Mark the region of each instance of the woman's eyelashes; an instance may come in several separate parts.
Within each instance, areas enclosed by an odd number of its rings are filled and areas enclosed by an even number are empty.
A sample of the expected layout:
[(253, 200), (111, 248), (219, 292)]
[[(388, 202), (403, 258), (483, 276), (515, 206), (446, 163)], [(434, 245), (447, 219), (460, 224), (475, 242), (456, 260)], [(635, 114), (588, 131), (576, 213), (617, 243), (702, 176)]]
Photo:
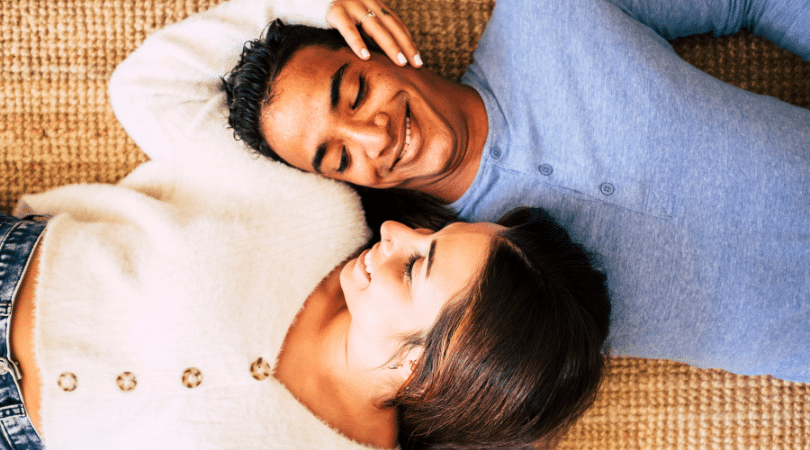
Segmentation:
[(407, 260), (404, 266), (404, 276), (405, 280), (409, 285), (412, 281), (413, 277), (413, 270), (416, 262), (420, 259), (420, 255), (417, 253), (413, 253)]

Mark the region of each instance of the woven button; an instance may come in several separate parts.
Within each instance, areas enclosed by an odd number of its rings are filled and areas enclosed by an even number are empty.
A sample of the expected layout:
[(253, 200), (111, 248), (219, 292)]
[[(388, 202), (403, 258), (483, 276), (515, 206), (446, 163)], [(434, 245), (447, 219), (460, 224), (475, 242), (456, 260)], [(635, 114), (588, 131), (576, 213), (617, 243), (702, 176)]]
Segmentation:
[(608, 196), (614, 193), (615, 189), (613, 185), (609, 183), (603, 183), (600, 187), (600, 189), (601, 193), (607, 196)]
[(126, 392), (132, 391), (136, 387), (137, 383), (136, 376), (132, 373), (127, 371), (119, 374), (116, 380), (117, 385), (120, 390)]
[(553, 167), (551, 165), (547, 164), (543, 164), (538, 167), (539, 171), (542, 175), (547, 176), (551, 175), (553, 171)]
[(69, 372), (65, 372), (60, 375), (58, 381), (58, 385), (63, 391), (67, 392), (71, 392), (77, 388), (77, 378), (75, 374)]
[(272, 373), (270, 364), (261, 357), (260, 357), (250, 365), (250, 371), (253, 378), (260, 381), (265, 379), (269, 377)]
[(202, 381), (202, 375), (201, 371), (196, 368), (192, 367), (185, 370), (182, 376), (182, 382), (184, 386), (191, 389), (196, 387), (200, 385)]

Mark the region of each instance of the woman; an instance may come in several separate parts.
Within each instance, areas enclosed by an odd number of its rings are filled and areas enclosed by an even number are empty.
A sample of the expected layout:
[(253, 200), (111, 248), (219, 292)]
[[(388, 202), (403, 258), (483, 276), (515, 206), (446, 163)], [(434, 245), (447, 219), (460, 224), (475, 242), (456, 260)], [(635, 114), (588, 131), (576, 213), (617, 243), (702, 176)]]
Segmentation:
[(435, 232), (386, 221), (380, 229), (382, 240), (356, 256), (367, 235), (357, 197), (346, 186), (240, 153), (190, 164), (173, 157), (147, 162), (117, 185), (75, 185), (24, 197), (14, 213), (50, 215), (47, 223), (3, 218), (3, 300), (8, 311), (15, 296), (6, 358), (19, 361), (23, 407), (11, 371), (5, 374), (6, 435), (16, 444), (42, 449), (37, 430), (47, 448), (356, 448), (361, 444), (387, 448), (397, 445), (397, 417), (402, 416), (403, 445), (474, 447), (528, 445), (553, 437), (588, 406), (597, 389), (610, 309), (602, 274), (592, 269), (585, 254), (541, 211), (519, 211), (500, 225), (455, 223)]

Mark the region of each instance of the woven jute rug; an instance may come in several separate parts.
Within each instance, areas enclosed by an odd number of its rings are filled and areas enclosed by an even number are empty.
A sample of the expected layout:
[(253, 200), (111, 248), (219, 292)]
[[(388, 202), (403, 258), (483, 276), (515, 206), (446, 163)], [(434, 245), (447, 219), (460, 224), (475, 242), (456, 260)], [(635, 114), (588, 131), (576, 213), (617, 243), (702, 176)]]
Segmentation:
[[(154, 30), (214, 5), (219, 0), (0, 0), (0, 196), (0, 210), (8, 211), (23, 193), (37, 192), (60, 185), (79, 182), (115, 182), (147, 159), (116, 122), (107, 100), (107, 81), (114, 68)], [(715, 370), (699, 370), (671, 362), (637, 359), (615, 358), (609, 362), (608, 374), (597, 402), (559, 446), (566, 449), (599, 449), (810, 448), (810, 385), (790, 383), (767, 377), (742, 377)], [(810, 107), (810, 64), (746, 33), (719, 39), (697, 36), (676, 40), (672, 45), (687, 60), (715, 76), (748, 90), (773, 96), (804, 107)], [(491, 0), (439, 0), (413, 1), (397, 0), (389, 3), (410, 27), (428, 67), (454, 79), (465, 69), (494, 4)]]

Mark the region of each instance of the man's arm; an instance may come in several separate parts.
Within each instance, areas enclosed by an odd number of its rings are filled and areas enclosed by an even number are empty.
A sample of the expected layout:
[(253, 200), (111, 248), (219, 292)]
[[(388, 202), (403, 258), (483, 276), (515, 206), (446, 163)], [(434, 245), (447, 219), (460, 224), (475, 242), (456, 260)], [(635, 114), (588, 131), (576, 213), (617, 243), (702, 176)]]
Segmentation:
[(810, 1), (804, 0), (607, 0), (618, 6), (629, 15), (650, 27), (663, 37), (670, 39), (694, 34), (711, 33), (717, 36), (730, 35), (744, 29), (771, 40), (782, 48), (797, 54), (805, 60), (810, 60)]
[(194, 158), (205, 157), (207, 152), (244, 151), (244, 145), (234, 139), (232, 131), (227, 126), (227, 110), (220, 80), (236, 63), (245, 42), (258, 37), (271, 19), (278, 17), (292, 22), (324, 27), (329, 0), (232, 0), (160, 30), (153, 34), (114, 71), (110, 83), (110, 98), (114, 112), (127, 132), (145, 153), (154, 159), (175, 155)]

